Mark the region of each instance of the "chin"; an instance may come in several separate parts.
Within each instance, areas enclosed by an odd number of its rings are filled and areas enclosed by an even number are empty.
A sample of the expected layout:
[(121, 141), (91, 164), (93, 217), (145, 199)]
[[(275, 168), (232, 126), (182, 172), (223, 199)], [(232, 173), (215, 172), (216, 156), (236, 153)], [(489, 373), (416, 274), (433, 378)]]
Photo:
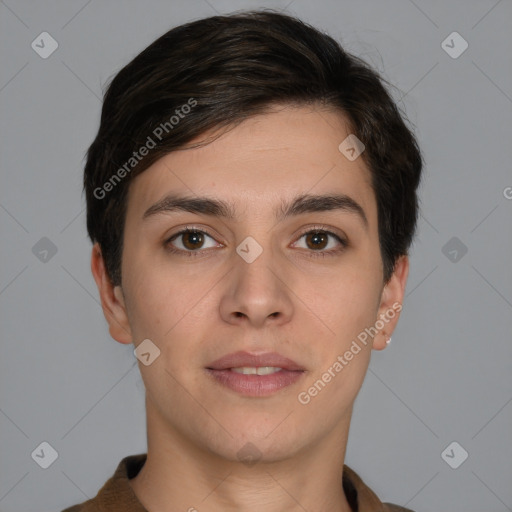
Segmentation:
[(244, 462), (250, 466), (257, 461), (264, 462), (275, 462), (288, 459), (296, 454), (305, 445), (304, 432), (296, 432), (294, 428), (290, 429), (290, 425), (280, 430), (279, 424), (283, 421), (283, 417), (278, 417), (270, 427), (270, 422), (258, 423), (254, 421), (236, 422), (229, 423), (229, 431), (231, 436), (225, 433), (221, 437), (215, 434), (206, 441), (210, 450), (226, 460)]

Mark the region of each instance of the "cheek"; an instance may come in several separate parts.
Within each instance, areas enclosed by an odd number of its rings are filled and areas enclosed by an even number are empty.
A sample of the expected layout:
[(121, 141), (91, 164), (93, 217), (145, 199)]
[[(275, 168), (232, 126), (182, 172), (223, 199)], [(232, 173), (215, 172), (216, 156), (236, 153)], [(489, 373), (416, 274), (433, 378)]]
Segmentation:
[(322, 416), (326, 422), (335, 420), (341, 412), (349, 407), (361, 386), (369, 364), (372, 345), (371, 338), (365, 337), (365, 329), (375, 323), (377, 290), (367, 282), (364, 286), (360, 283), (352, 283), (353, 287), (348, 285), (348, 280), (344, 288), (339, 288), (322, 297), (325, 323), (329, 328), (324, 334), (313, 338), (315, 346), (314, 352), (318, 362), (302, 390), (304, 400), (308, 402), (313, 417)]
[(341, 271), (337, 274), (332, 274), (321, 283), (317, 281), (313, 295), (311, 284), (304, 284), (302, 288), (304, 297), (310, 297), (307, 304), (311, 311), (315, 312), (328, 328), (327, 332), (330, 338), (335, 339), (338, 346), (345, 344), (348, 340), (352, 339), (363, 330), (374, 323), (380, 301), (380, 295), (379, 276), (375, 273), (355, 269), (351, 270)]
[(153, 340), (159, 347), (166, 359), (173, 359), (187, 357), (186, 353), (194, 348), (191, 341), (200, 328), (207, 320), (212, 318), (212, 313), (215, 309), (215, 301), (220, 299), (215, 294), (214, 285), (216, 280), (205, 275), (203, 279), (198, 279), (196, 274), (187, 277), (157, 266), (150, 268), (146, 265), (146, 270), (142, 272), (138, 270), (136, 279), (129, 283), (126, 291), (130, 298), (128, 314), (134, 338), (136, 343), (146, 338)]
[(165, 266), (156, 256), (156, 251), (162, 251), (158, 247), (150, 249), (144, 247), (150, 246), (148, 242), (136, 245), (132, 240), (127, 240), (123, 256), (123, 285), (129, 298), (128, 309), (131, 327), (140, 335), (149, 337), (148, 333), (158, 333), (164, 323), (170, 324), (174, 316), (179, 314), (178, 308), (183, 305), (184, 298), (177, 280), (179, 276), (173, 276)]

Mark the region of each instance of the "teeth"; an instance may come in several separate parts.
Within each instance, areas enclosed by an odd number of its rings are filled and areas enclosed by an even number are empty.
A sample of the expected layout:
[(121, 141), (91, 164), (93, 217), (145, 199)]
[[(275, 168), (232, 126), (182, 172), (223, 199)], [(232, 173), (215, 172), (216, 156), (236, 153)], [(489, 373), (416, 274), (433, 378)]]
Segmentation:
[(246, 375), (267, 375), (275, 373), (283, 369), (279, 367), (240, 367), (238, 368), (231, 368), (231, 371), (238, 373)]

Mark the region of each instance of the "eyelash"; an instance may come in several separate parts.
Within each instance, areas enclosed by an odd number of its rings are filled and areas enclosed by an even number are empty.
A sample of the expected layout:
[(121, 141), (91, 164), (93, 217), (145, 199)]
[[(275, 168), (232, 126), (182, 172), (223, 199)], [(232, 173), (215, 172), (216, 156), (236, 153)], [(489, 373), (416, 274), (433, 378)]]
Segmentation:
[[(322, 250), (318, 251), (310, 250), (310, 257), (318, 257), (335, 256), (344, 251), (349, 245), (348, 241), (325, 227), (320, 225), (309, 228), (301, 233), (297, 239), (297, 241), (307, 234), (321, 232), (333, 237), (340, 243), (341, 247), (336, 249), (331, 249), (327, 251)], [(178, 249), (172, 246), (170, 243), (183, 234), (194, 232), (205, 234), (214, 239), (216, 238), (206, 230), (187, 226), (187, 227), (175, 233), (164, 242), (164, 246), (170, 253), (182, 255), (189, 257), (201, 257), (212, 248), (204, 249), (199, 249), (194, 251)]]

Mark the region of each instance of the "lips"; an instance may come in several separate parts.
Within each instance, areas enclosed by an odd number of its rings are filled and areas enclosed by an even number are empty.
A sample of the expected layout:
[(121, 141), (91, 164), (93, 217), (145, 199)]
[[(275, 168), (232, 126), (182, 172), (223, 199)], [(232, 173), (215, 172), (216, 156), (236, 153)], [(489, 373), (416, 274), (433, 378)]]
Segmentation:
[(266, 353), (258, 355), (240, 351), (225, 356), (211, 363), (206, 369), (207, 373), (218, 383), (223, 387), (242, 395), (253, 397), (261, 397), (268, 396), (296, 383), (304, 377), (306, 370), (294, 361), (276, 353)]
[(253, 354), (243, 351), (239, 351), (222, 357), (216, 360), (207, 366), (207, 369), (214, 370), (228, 370), (234, 368), (243, 368), (274, 367), (289, 371), (305, 371), (305, 368), (301, 366), (294, 361), (277, 353), (266, 353), (258, 355)]

